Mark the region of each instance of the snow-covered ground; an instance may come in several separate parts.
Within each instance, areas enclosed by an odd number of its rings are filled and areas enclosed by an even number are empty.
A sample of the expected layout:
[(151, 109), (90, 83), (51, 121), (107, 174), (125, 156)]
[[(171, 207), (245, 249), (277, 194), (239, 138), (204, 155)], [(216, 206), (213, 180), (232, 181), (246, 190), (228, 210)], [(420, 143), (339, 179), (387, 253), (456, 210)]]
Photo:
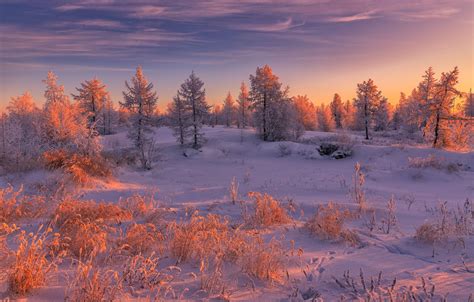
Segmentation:
[[(382, 283), (390, 285), (395, 277), (399, 286), (421, 286), (421, 276), (430, 285), (435, 284), (437, 294), (448, 295), (448, 301), (467, 301), (474, 288), (474, 274), (465, 268), (474, 269), (474, 238), (465, 238), (465, 248), (455, 240), (434, 247), (414, 240), (415, 229), (432, 216), (430, 210), (446, 200), (450, 209), (461, 205), (468, 199), (474, 201), (474, 153), (456, 153), (419, 146), (402, 146), (355, 144), (352, 157), (339, 160), (321, 157), (316, 150), (317, 145), (288, 142), (263, 142), (256, 137), (253, 130), (242, 131), (235, 128), (214, 127), (204, 129), (208, 142), (200, 152), (188, 152), (186, 158), (168, 128), (161, 128), (154, 133), (159, 155), (150, 172), (131, 167), (118, 167), (113, 179), (97, 187), (82, 190), (82, 198), (114, 202), (138, 192), (143, 193), (154, 191), (163, 205), (180, 210), (191, 207), (199, 209), (202, 214), (209, 212), (227, 216), (232, 221), (240, 218), (240, 207), (232, 204), (229, 195), (229, 183), (235, 177), (239, 184), (239, 199), (248, 200), (247, 193), (252, 191), (265, 192), (284, 202), (291, 199), (296, 205), (296, 211), (292, 215), (294, 222), (289, 225), (260, 230), (267, 236), (283, 237), (284, 245), (289, 248), (292, 239), (296, 248), (302, 248), (303, 254), (291, 261), (289, 267), (289, 280), (279, 286), (257, 281), (255, 288), (243, 286), (231, 274), (223, 277), (233, 292), (230, 298), (236, 300), (272, 301), (289, 299), (296, 289), (303, 293), (312, 288), (318, 291), (324, 301), (334, 301), (342, 295), (350, 299), (352, 288), (343, 289), (335, 282), (333, 276), (341, 280), (345, 271), (358, 278), (361, 269), (367, 281), (382, 272)], [(318, 205), (333, 201), (355, 210), (356, 206), (350, 194), (356, 161), (360, 163), (366, 179), (364, 186), (369, 207), (375, 209), (378, 224), (386, 214), (388, 200), (393, 196), (396, 202), (397, 229), (387, 234), (377, 230), (370, 232), (366, 226), (367, 217), (350, 219), (348, 226), (360, 235), (362, 244), (354, 246), (341, 242), (330, 242), (314, 237), (304, 228), (304, 224), (314, 213)], [(456, 169), (417, 168), (409, 167), (409, 158), (428, 157), (431, 153)], [(57, 286), (38, 290), (28, 300), (34, 301), (61, 300), (64, 296), (63, 282), (56, 281)], [(109, 150), (128, 147), (125, 132), (103, 138), (104, 149)], [(322, 138), (328, 134), (316, 132), (307, 132), (305, 138)], [(186, 298), (202, 300), (201, 296), (194, 297), (191, 292)], [(285, 144), (285, 155), (280, 151)]]

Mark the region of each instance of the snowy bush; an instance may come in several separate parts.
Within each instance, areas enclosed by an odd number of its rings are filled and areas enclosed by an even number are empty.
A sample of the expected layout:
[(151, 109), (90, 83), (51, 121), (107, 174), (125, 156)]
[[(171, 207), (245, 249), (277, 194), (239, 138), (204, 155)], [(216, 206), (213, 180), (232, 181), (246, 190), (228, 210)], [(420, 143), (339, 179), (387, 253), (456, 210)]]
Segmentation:
[(262, 194), (258, 192), (249, 192), (249, 197), (254, 199), (253, 212), (249, 218), (248, 216), (248, 223), (254, 226), (268, 226), (284, 224), (289, 223), (291, 220), (286, 210), (282, 206), (279, 201), (275, 199), (270, 195), (266, 193)]

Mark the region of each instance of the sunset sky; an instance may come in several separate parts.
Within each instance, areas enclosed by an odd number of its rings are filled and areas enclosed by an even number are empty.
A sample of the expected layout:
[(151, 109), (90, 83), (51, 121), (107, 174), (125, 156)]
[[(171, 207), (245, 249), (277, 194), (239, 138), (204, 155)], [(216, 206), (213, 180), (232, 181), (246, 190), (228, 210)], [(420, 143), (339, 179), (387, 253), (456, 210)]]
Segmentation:
[(467, 92), (473, 85), (473, 26), (473, 0), (416, 0), (412, 1), (390, 0), (304, 0), (282, 1), (260, 0), (204, 0), (126, 1), (110, 0), (42, 1), (0, 0), (0, 107), (4, 107), (10, 98), (27, 90), (31, 91), (38, 104), (43, 102), (44, 79), (48, 70), (55, 71), (68, 93), (74, 92), (80, 82), (97, 76), (106, 83), (115, 102), (121, 100), (124, 81), (130, 79), (137, 65), (142, 65), (147, 78), (154, 83), (159, 96), (159, 105), (162, 109), (193, 69), (204, 81), (209, 103), (222, 102), (228, 90), (236, 97), (241, 80), (248, 82), (249, 74), (254, 73), (257, 66), (269, 64), (284, 84), (289, 84), (291, 95), (306, 94), (316, 103), (329, 102), (336, 91), (345, 99), (354, 98), (356, 84), (371, 77), (391, 102), (397, 102), (400, 91), (408, 93), (417, 85), (424, 70), (431, 65), (438, 74), (457, 66), (461, 69), (459, 89)]

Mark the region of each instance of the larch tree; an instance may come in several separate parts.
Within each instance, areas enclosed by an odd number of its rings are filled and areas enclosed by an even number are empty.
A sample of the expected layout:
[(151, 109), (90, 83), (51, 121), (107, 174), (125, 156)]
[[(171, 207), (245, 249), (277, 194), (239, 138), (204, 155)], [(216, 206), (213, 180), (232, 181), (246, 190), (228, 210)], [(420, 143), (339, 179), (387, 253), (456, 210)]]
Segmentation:
[(170, 123), (173, 133), (176, 138), (178, 143), (183, 146), (186, 142), (186, 139), (190, 130), (191, 125), (190, 120), (190, 114), (189, 107), (186, 106), (185, 102), (181, 99), (179, 93), (173, 98), (173, 102), (168, 105), (168, 112)]
[(119, 104), (130, 112), (130, 116), (128, 136), (133, 142), (139, 153), (139, 158), (144, 169), (151, 169), (151, 152), (153, 152), (153, 140), (148, 134), (153, 132), (151, 127), (152, 123), (150, 113), (156, 106), (158, 99), (156, 92), (153, 89), (153, 84), (147, 80), (143, 73), (142, 67), (138, 66), (130, 84), (126, 81), (125, 83), (126, 89), (123, 93), (124, 101)]
[(374, 110), (374, 130), (377, 131), (386, 131), (388, 128), (390, 120), (390, 105), (387, 99), (388, 98), (382, 97), (379, 101)]
[(8, 116), (5, 120), (4, 128), (5, 134), (3, 140), (4, 146), (8, 151), (8, 157), (11, 161), (10, 166), (14, 163), (14, 168), (16, 171), (25, 169), (38, 162), (37, 159), (41, 153), (41, 144), (40, 111), (35, 104), (33, 98), (29, 92), (27, 92), (17, 97), (12, 97), (10, 102), (7, 108)]
[(205, 141), (204, 134), (202, 130), (203, 123), (205, 119), (209, 114), (209, 110), (211, 107), (206, 103), (204, 84), (202, 80), (194, 74), (194, 70), (181, 86), (178, 92), (179, 97), (184, 101), (186, 106), (190, 112), (191, 132), (190, 130), (189, 136), (191, 136), (192, 146), (195, 149), (199, 149)]
[(282, 85), (279, 81), (279, 79), (268, 65), (257, 68), (255, 75), (250, 75), (251, 90), (250, 91), (250, 97), (254, 111), (256, 126), (259, 133), (264, 141), (268, 141), (292, 139), (301, 134), (301, 126), (297, 121), (295, 109), (294, 105), (288, 95), (289, 88), (282, 89)]
[(333, 131), (335, 127), (335, 122), (331, 111), (330, 106), (326, 106), (325, 104), (321, 104), (317, 109), (317, 114), (316, 112), (318, 122), (318, 126), (321, 131), (328, 132)]
[(430, 119), (429, 120), (433, 130), (433, 147), (441, 147), (449, 145), (449, 119), (455, 98), (461, 94), (456, 88), (457, 82), (458, 84), (459, 71), (456, 66), (452, 71), (442, 73), (439, 81), (435, 85), (435, 93), (429, 104)]
[(357, 85), (357, 96), (354, 101), (357, 111), (356, 117), (358, 125), (362, 125), (362, 127), (365, 131), (365, 139), (369, 140), (369, 130), (373, 122), (374, 116), (374, 112), (376, 111), (377, 107), (384, 98), (381, 92), (374, 83), (372, 79), (369, 80)]
[(91, 80), (87, 80), (79, 85), (81, 86), (76, 89), (79, 94), (72, 94), (73, 98), (79, 103), (79, 106), (88, 119), (88, 127), (102, 134), (105, 134), (105, 123), (103, 113), (107, 101), (110, 97), (105, 84), (103, 84), (98, 78), (94, 78)]
[(223, 116), (226, 127), (230, 127), (233, 124), (234, 120), (235, 112), (235, 108), (234, 101), (232, 96), (229, 91), (223, 103)]
[(335, 93), (333, 99), (330, 104), (330, 106), (331, 112), (335, 123), (335, 127), (339, 129), (343, 127), (344, 109), (344, 106), (341, 98), (339, 94)]
[(342, 127), (345, 129), (354, 129), (355, 127), (355, 113), (354, 104), (349, 100), (347, 100), (344, 104), (343, 108), (343, 112)]
[(250, 125), (251, 117), (251, 111), (250, 107), (251, 103), (248, 89), (245, 83), (243, 82), (242, 81), (239, 94), (237, 101), (238, 105), (238, 126), (241, 128), (245, 128)]
[[(427, 128), (428, 120), (430, 118), (431, 104), (436, 93), (436, 87), (437, 79), (435, 78), (435, 74), (432, 67), (429, 67), (424, 73), (422, 82), (420, 82), (416, 90), (412, 94), (412, 102), (409, 107), (410, 107), (410, 112), (406, 112), (413, 116), (411, 116), (411, 120), (413, 123), (415, 119), (418, 119), (418, 126), (420, 130), (423, 130), (423, 135), (424, 137), (429, 130), (424, 128)], [(417, 117), (413, 117), (414, 114)]]
[(87, 123), (77, 104), (72, 104), (67, 96), (64, 92), (64, 86), (57, 84), (57, 77), (54, 73), (49, 71), (46, 80), (42, 81), (46, 84), (46, 89), (44, 94), (45, 100), (42, 125), (43, 129), (42, 131), (43, 143), (47, 145), (46, 149), (66, 149), (70, 151), (88, 154), (96, 154), (100, 148), (97, 140), (93, 138), (93, 135), (86, 125)]
[(293, 98), (293, 102), (296, 110), (297, 116), (298, 121), (304, 126), (305, 130), (316, 130), (316, 110), (314, 105), (309, 99), (306, 95), (302, 96), (298, 95)]
[(474, 95), (472, 92), (472, 90), (470, 90), (469, 93), (467, 93), (465, 97), (464, 110), (464, 115), (467, 117), (474, 117)]

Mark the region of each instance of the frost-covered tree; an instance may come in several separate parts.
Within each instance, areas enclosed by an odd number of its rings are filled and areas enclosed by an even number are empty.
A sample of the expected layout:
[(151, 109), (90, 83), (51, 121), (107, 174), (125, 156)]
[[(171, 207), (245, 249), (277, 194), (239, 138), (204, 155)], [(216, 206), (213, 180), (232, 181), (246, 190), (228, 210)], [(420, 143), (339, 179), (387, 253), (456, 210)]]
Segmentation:
[(390, 105), (388, 102), (387, 98), (383, 97), (379, 100), (379, 101), (374, 110), (374, 130), (377, 131), (386, 131), (388, 128), (390, 120)]
[(105, 134), (105, 123), (103, 113), (105, 109), (106, 103), (110, 97), (105, 84), (101, 83), (103, 82), (97, 78), (93, 78), (92, 80), (87, 80), (79, 85), (82, 85), (76, 89), (78, 93), (77, 95), (73, 94), (73, 98), (78, 102), (81, 109), (88, 119), (88, 127), (93, 129), (101, 133), (101, 134)]
[(151, 169), (150, 154), (153, 147), (153, 140), (148, 134), (152, 132), (152, 121), (150, 112), (152, 112), (156, 106), (158, 98), (156, 93), (153, 89), (153, 84), (147, 80), (143, 73), (142, 67), (138, 66), (130, 84), (126, 81), (125, 83), (126, 89), (123, 93), (124, 101), (120, 103), (121, 106), (129, 111), (131, 115), (130, 116), (128, 136), (133, 142), (139, 152), (139, 156), (143, 169)]
[(222, 123), (222, 109), (221, 105), (217, 104), (215, 104), (212, 108), (211, 114), (210, 121), (211, 126), (213, 127)]
[(442, 73), (439, 81), (435, 83), (435, 94), (428, 104), (430, 116), (429, 121), (430, 129), (433, 129), (433, 147), (441, 147), (449, 145), (449, 120), (453, 104), (456, 97), (460, 95), (460, 93), (456, 88), (458, 81), (459, 71), (456, 66), (452, 71)]
[(466, 94), (465, 98), (464, 109), (464, 115), (467, 117), (474, 117), (474, 95), (472, 92), (472, 90), (470, 90), (470, 92)]
[(2, 132), (3, 138), (2, 137), (3, 147), (5, 152), (4, 157), (9, 159), (9, 166), (15, 170), (22, 170), (30, 167), (36, 163), (38, 158), (41, 154), (41, 120), (40, 111), (36, 106), (30, 92), (26, 92), (18, 97), (12, 97), (7, 109), (8, 115), (4, 116)]
[(250, 125), (251, 117), (251, 108), (250, 110), (251, 103), (248, 89), (245, 83), (241, 82), (240, 90), (239, 95), (237, 100), (238, 106), (237, 110), (238, 112), (238, 120), (237, 118), (239, 128), (245, 128)]
[(63, 149), (78, 153), (87, 154), (96, 154), (100, 148), (97, 140), (93, 138), (91, 131), (86, 126), (87, 123), (84, 116), (81, 114), (81, 110), (77, 104), (71, 104), (68, 97), (64, 92), (64, 86), (57, 84), (57, 77), (51, 70), (48, 74), (47, 79), (43, 81), (46, 85), (45, 96), (45, 103), (42, 118), (42, 133), (43, 145), (48, 149)]
[(185, 102), (181, 99), (179, 93), (173, 98), (173, 102), (168, 105), (168, 113), (170, 121), (170, 125), (173, 130), (174, 135), (180, 145), (184, 145), (186, 143), (186, 139), (190, 131), (190, 127), (192, 126), (190, 116), (190, 112), (189, 107), (186, 106)]
[[(423, 128), (427, 127), (427, 125), (430, 114), (431, 109), (430, 109), (432, 101), (436, 93), (436, 85), (437, 81), (432, 67), (430, 67), (425, 71), (422, 82), (420, 82), (416, 90), (412, 93), (412, 101), (409, 107), (410, 107), (411, 112), (406, 112), (410, 114), (410, 119), (412, 123), (416, 118), (419, 122), (418, 128), (423, 130), (423, 136), (425, 136), (428, 130)], [(417, 116), (417, 118), (415, 117), (413, 115)]]
[(357, 110), (356, 115), (356, 121), (358, 128), (362, 127), (365, 131), (365, 138), (369, 140), (369, 129), (373, 123), (374, 115), (375, 110), (376, 111), (377, 107), (384, 98), (381, 92), (374, 83), (372, 79), (369, 80), (357, 85), (357, 97), (353, 100)]
[(344, 104), (343, 108), (343, 112), (342, 127), (345, 129), (355, 129), (355, 111), (353, 103), (349, 100), (347, 100)]
[(326, 106), (325, 104), (321, 104), (317, 109), (317, 113), (318, 126), (321, 131), (328, 132), (333, 131), (335, 127), (335, 124), (330, 106)]
[(234, 101), (232, 96), (229, 91), (223, 103), (223, 116), (226, 127), (230, 127), (233, 124), (235, 115), (235, 110)]
[(109, 95), (108, 95), (105, 100), (103, 109), (102, 109), (101, 113), (102, 121), (101, 130), (102, 134), (107, 135), (112, 134), (114, 130), (113, 131), (114, 127), (118, 122), (118, 113), (115, 109), (114, 103), (112, 101)]
[(204, 84), (200, 78), (195, 75), (194, 70), (181, 86), (178, 92), (179, 97), (184, 101), (186, 106), (190, 112), (191, 132), (186, 135), (191, 137), (192, 145), (193, 149), (199, 149), (205, 141), (204, 134), (202, 130), (203, 123), (209, 114), (209, 109), (211, 108), (207, 103), (205, 97), (205, 89), (203, 88)]
[(283, 112), (294, 112), (295, 110), (291, 100), (288, 96), (288, 87), (283, 89), (278, 77), (274, 75), (272, 69), (267, 65), (257, 68), (255, 75), (250, 75), (251, 90), (250, 91), (250, 97), (254, 111), (255, 125), (260, 135), (264, 141), (268, 141), (292, 139), (295, 137), (287, 137), (287, 135), (299, 134), (301, 131), (295, 131), (299, 126), (295, 114), (284, 115)]
[(344, 114), (344, 106), (341, 98), (339, 94), (335, 93), (333, 99), (330, 104), (330, 107), (331, 111), (335, 124), (336, 128), (342, 128), (343, 124)]
[(309, 99), (306, 95), (303, 96), (299, 95), (294, 97), (293, 96), (293, 101), (297, 114), (297, 118), (300, 123), (304, 126), (305, 130), (316, 130), (316, 110), (313, 103)]

